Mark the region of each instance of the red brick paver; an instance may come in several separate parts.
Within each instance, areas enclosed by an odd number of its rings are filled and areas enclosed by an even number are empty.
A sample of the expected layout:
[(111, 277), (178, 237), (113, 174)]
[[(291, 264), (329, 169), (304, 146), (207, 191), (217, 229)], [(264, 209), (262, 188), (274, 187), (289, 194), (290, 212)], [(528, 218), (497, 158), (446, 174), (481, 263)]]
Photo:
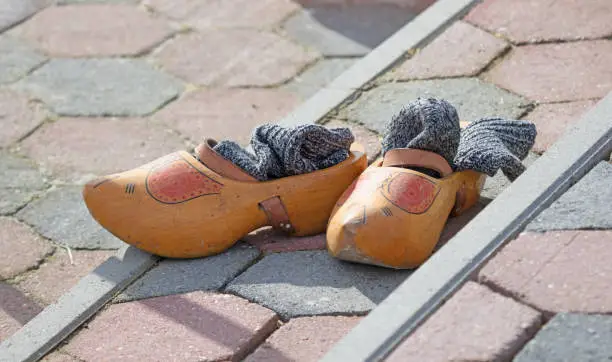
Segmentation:
[(234, 296), (197, 292), (187, 294), (153, 298), (142, 301), (112, 305), (92, 320), (86, 329), (82, 329), (65, 348), (67, 352), (81, 359), (92, 361), (106, 360), (111, 361), (202, 361), (239, 360), (275, 329), (277, 321), (276, 315), (268, 309)]
[(469, 24), (459, 21), (451, 26), (443, 33), (396, 70), (393, 76), (402, 79), (423, 79), (443, 77), (468, 76), (475, 75), (492, 61), (496, 57), (509, 46), (504, 40), (495, 37)]
[(544, 152), (561, 137), (570, 126), (580, 120), (581, 116), (597, 103), (594, 101), (578, 101), (576, 102), (554, 104), (543, 104), (539, 106), (525, 118), (535, 123), (538, 131), (533, 151), (540, 153)]
[(0, 148), (7, 147), (26, 135), (45, 120), (46, 114), (42, 106), (38, 103), (30, 101), (27, 97), (8, 90), (0, 90)]
[(386, 361), (392, 362), (397, 361), (503, 361), (509, 360), (537, 331), (541, 323), (541, 315), (534, 310), (493, 292), (483, 286), (472, 282), (468, 282), (412, 335), (395, 350)]
[(19, 30), (21, 35), (51, 55), (71, 57), (126, 55), (137, 55), (143, 53), (169, 36), (173, 32), (166, 21), (152, 16), (134, 6), (117, 4), (81, 4), (72, 6), (49, 7), (24, 24)]
[(603, 97), (612, 89), (612, 41), (606, 40), (558, 44), (530, 45), (514, 49), (509, 56), (492, 69), (484, 78), (514, 92), (542, 102), (582, 100)]
[(573, 231), (551, 232), (541, 234), (531, 233), (523, 234), (507, 246), (479, 272), (479, 280), (516, 296), (527, 303), (549, 313), (563, 312), (612, 313), (612, 295), (609, 290), (612, 283), (612, 231)]
[(226, 1), (194, 0), (145, 0), (144, 4), (174, 19), (185, 23), (198, 29), (207, 30), (211, 28), (236, 27), (269, 27), (276, 24), (298, 9), (296, 3), (290, 0), (234, 0)]
[(49, 169), (56, 175), (70, 178), (87, 174), (101, 175), (123, 171), (139, 166), (163, 155), (185, 148), (185, 144), (181, 138), (168, 129), (146, 119), (134, 118), (64, 118), (53, 123), (47, 124), (22, 143), (22, 151)]
[(215, 31), (202, 34), (193, 33), (181, 36), (164, 46), (157, 55), (158, 61), (170, 72), (192, 83), (204, 85), (241, 86), (267, 86), (279, 84), (291, 78), (307, 64), (316, 59), (317, 55), (271, 32), (235, 29), (220, 31)]
[(516, 43), (558, 40), (567, 40), (604, 37), (612, 34), (612, 23), (609, 18), (612, 11), (612, 3), (608, 0), (590, 0), (586, 1), (564, 0), (486, 0), (466, 16), (467, 20), (490, 31), (499, 33), (507, 37)]
[(49, 258), (36, 270), (28, 274), (24, 279), (19, 282), (17, 286), (27, 294), (46, 304), (54, 303), (61, 296), (74, 286), (82, 278), (111, 256), (115, 255), (116, 251), (83, 251), (71, 250), (72, 262), (70, 258), (70, 254), (64, 249), (60, 248), (54, 255)]
[(37, 266), (45, 256), (49, 255), (54, 249), (49, 243), (42, 239), (26, 225), (14, 219), (0, 216), (0, 280), (12, 278), (21, 273), (29, 269)]
[(80, 360), (67, 354), (60, 352), (54, 352), (42, 358), (41, 362), (81, 362)]
[(22, 293), (11, 285), (0, 282), (0, 342), (13, 334), (42, 310), (37, 304), (30, 300)]
[(300, 103), (298, 97), (286, 91), (269, 89), (208, 89), (194, 92), (171, 104), (157, 113), (154, 117), (162, 121), (170, 127), (178, 130), (185, 136), (197, 143), (201, 142), (206, 138), (214, 138), (218, 140), (232, 140), (244, 145), (248, 143), (253, 129), (259, 124), (276, 122)]
[(317, 361), (338, 341), (354, 327), (359, 322), (360, 318), (356, 317), (340, 317), (325, 316), (321, 317), (308, 317), (292, 319), (278, 330), (270, 337), (251, 355), (246, 360), (246, 362), (269, 361), (301, 361), (299, 362)]
[(320, 250), (326, 248), (326, 237), (324, 233), (312, 236), (300, 237), (291, 237), (284, 234), (271, 228), (263, 228), (249, 234), (242, 238), (242, 240), (258, 248), (263, 252), (267, 253), (286, 252), (305, 250)]

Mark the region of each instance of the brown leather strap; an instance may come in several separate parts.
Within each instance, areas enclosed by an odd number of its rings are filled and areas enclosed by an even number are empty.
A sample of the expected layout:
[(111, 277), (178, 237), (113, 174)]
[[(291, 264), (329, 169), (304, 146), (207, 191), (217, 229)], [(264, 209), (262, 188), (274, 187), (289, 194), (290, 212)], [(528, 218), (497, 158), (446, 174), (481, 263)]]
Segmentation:
[(259, 206), (263, 209), (267, 216), (271, 226), (276, 229), (281, 230), (287, 233), (293, 233), (295, 230), (290, 220), (286, 210), (279, 196), (275, 196), (259, 203)]
[(401, 148), (389, 150), (385, 153), (382, 166), (385, 167), (421, 167), (437, 171), (442, 177), (446, 177), (452, 173), (452, 169), (448, 162), (441, 156), (433, 152), (415, 149)]
[(211, 170), (224, 177), (238, 181), (254, 182), (258, 182), (258, 180), (216, 152), (213, 148), (217, 143), (215, 140), (207, 139), (204, 143), (196, 147), (195, 152), (201, 162), (207, 166)]

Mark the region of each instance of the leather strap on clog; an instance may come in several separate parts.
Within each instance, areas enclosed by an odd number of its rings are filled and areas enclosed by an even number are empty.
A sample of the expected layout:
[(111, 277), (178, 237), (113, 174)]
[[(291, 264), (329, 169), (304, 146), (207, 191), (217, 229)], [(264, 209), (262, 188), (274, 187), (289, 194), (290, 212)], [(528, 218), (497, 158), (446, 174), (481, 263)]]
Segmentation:
[(390, 150), (385, 153), (382, 166), (385, 167), (420, 167), (437, 171), (443, 178), (449, 175), (453, 172), (451, 167), (447, 161), (441, 156), (433, 152), (416, 149), (400, 148)]
[(195, 148), (195, 152), (200, 162), (206, 165), (209, 169), (222, 176), (237, 181), (254, 182), (258, 182), (258, 180), (216, 152), (213, 148), (217, 143), (215, 140), (210, 139), (206, 139), (204, 143)]
[(295, 231), (293, 225), (292, 225), (286, 210), (279, 196), (275, 196), (259, 203), (259, 206), (263, 209), (267, 216), (270, 224), (274, 228), (290, 234)]

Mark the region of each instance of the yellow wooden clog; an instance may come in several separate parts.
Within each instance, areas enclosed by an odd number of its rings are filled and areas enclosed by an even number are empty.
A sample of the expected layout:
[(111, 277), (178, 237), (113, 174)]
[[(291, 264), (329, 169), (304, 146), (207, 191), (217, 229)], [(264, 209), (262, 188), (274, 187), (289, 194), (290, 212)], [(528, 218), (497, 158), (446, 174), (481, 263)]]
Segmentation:
[(368, 165), (361, 145), (353, 145), (350, 158), (332, 167), (306, 174), (260, 182), (215, 152), (212, 148), (217, 142), (210, 140), (197, 148), (198, 159), (186, 152), (181, 151), (168, 155), (136, 169), (104, 177), (89, 183), (84, 187), (83, 196), (90, 213), (101, 225), (123, 241), (138, 248), (160, 256), (178, 258), (190, 258), (207, 256), (224, 251), (246, 234), (263, 226), (270, 225), (296, 236), (317, 234), (323, 232), (336, 201), (351, 183)]
[[(394, 149), (386, 153), (383, 159), (377, 160), (361, 174), (339, 199), (328, 224), (327, 235), (328, 250), (333, 256), (344, 260), (401, 269), (411, 269), (419, 266), (431, 255), (450, 214), (458, 215), (477, 203), (486, 175), (471, 170), (458, 172), (453, 172), (449, 164), (443, 157), (431, 152), (412, 149)], [(442, 177), (435, 178), (409, 168), (422, 168), (435, 171)]]

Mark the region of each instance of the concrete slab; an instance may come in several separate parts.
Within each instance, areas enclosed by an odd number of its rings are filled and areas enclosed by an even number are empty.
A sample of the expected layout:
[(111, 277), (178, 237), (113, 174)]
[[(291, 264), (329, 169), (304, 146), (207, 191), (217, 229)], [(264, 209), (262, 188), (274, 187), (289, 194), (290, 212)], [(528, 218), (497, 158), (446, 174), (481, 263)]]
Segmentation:
[(115, 298), (114, 302), (123, 302), (166, 295), (179, 294), (200, 290), (211, 291), (217, 290), (223, 286), (250, 265), (260, 254), (259, 249), (240, 244), (220, 254), (204, 258), (189, 260), (174, 260), (168, 259), (164, 260), (141, 277)]
[(384, 126), (405, 104), (420, 97), (433, 97), (445, 99), (456, 107), (461, 120), (470, 121), (485, 117), (497, 116), (516, 119), (524, 113), (529, 102), (522, 98), (476, 78), (455, 78), (457, 79), (427, 80), (384, 84), (364, 93), (358, 100), (352, 103), (339, 114), (339, 118), (346, 119), (363, 124), (367, 127), (380, 133), (384, 132)]
[(333, 258), (325, 251), (298, 251), (298, 252), (274, 254), (268, 255), (231, 282), (225, 290), (261, 304), (279, 313), (283, 318), (327, 314), (362, 314), (372, 309), (409, 275), (412, 271), (400, 271), (342, 262)]
[(612, 189), (611, 185), (612, 175), (612, 164), (602, 161), (567, 192), (548, 208), (539, 215), (525, 229), (532, 231), (566, 230), (581, 229), (612, 229), (612, 213), (609, 206), (612, 205)]
[(612, 360), (612, 344), (608, 342), (612, 341), (612, 316), (606, 315), (567, 314), (563, 313), (554, 317), (525, 347), (515, 358), (514, 362), (532, 362), (539, 361), (556, 362), (569, 361), (596, 362)]

